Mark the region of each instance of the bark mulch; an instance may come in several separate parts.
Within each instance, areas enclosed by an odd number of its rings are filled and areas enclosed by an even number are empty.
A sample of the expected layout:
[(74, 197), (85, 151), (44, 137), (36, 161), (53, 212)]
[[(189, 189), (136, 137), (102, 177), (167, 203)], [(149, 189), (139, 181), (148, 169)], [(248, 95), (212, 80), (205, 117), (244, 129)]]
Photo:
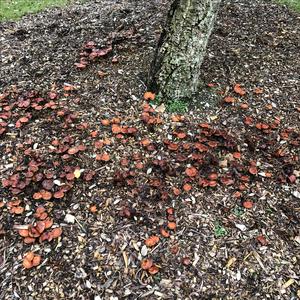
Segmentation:
[(167, 112), (166, 107), (158, 104), (151, 93), (144, 94), (147, 73), (169, 4), (163, 0), (139, 1), (93, 1), (24, 17), (18, 22), (0, 23), (0, 152), (1, 195), (0, 203), (0, 299), (296, 299), (300, 297), (299, 275), (300, 271), (300, 128), (299, 69), (300, 19), (298, 14), (268, 1), (224, 1), (208, 48), (201, 75), (206, 88), (204, 93), (195, 98), (189, 112), (181, 115)]

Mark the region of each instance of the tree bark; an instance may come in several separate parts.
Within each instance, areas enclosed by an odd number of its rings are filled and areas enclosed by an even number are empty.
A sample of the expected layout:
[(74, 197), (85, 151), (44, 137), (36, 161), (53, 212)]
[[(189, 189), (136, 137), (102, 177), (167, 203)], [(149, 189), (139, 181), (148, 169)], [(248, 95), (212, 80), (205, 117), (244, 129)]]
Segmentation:
[(161, 95), (163, 101), (174, 100), (190, 100), (199, 90), (199, 81), (200, 69), (204, 56), (209, 37), (212, 31), (219, 5), (221, 0), (174, 0), (169, 11), (167, 22), (165, 29), (162, 33), (156, 52), (154, 61), (151, 67), (149, 75), (149, 87)]

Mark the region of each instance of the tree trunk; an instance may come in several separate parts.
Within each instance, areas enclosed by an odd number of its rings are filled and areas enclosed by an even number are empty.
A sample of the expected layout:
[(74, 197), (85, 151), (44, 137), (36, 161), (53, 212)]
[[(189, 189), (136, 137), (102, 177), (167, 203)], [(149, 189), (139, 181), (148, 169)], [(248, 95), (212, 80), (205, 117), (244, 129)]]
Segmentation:
[(219, 5), (221, 0), (174, 0), (171, 6), (168, 17), (166, 27), (161, 36), (156, 52), (155, 58), (150, 71), (149, 77), (150, 87), (161, 95), (163, 101), (174, 100), (187, 100), (191, 99), (193, 95), (197, 93), (199, 89), (199, 81), (200, 69), (205, 53), (208, 40), (211, 33)]

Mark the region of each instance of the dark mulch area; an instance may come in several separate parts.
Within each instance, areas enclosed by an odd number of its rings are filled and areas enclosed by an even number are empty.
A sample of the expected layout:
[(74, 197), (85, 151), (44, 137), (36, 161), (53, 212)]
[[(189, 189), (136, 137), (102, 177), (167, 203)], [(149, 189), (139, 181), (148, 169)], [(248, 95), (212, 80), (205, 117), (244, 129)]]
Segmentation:
[[(205, 83), (215, 83), (206, 93), (208, 98), (234, 96), (234, 104), (219, 103), (216, 107), (210, 104), (204, 111), (196, 107), (179, 121), (166, 112), (162, 106), (149, 113), (156, 124), (150, 126), (146, 110), (142, 118), (143, 106), (142, 95), (146, 88), (145, 80), (169, 1), (110, 1), (106, 0), (71, 6), (67, 9), (56, 9), (24, 18), (20, 21), (0, 23), (0, 94), (8, 93), (0, 102), (1, 127), (5, 127), (0, 144), (0, 179), (19, 173), (21, 177), (10, 181), (14, 186), (1, 187), (0, 212), (0, 299), (289, 299), (300, 297), (299, 275), (300, 271), (300, 178), (299, 155), (300, 131), (299, 67), (300, 15), (268, 1), (224, 1), (214, 32), (211, 38), (203, 68), (202, 78)], [(62, 236), (55, 240), (25, 244), (13, 226), (36, 223), (35, 211), (40, 204), (45, 208), (55, 227), (62, 227)], [(108, 55), (90, 64), (83, 70), (77, 70), (73, 63), (79, 62), (83, 45), (92, 40), (101, 49), (113, 48)], [(34, 200), (32, 196), (44, 186), (52, 193), (59, 190), (62, 183), (66, 183), (65, 197), (49, 201)], [(38, 267), (27, 270), (22, 267), (23, 256), (30, 250), (43, 257)], [(111, 126), (102, 125), (101, 119), (138, 129), (136, 135), (123, 132), (121, 136), (111, 132)], [(141, 269), (141, 259), (150, 257), (160, 270), (155, 276)], [(165, 213), (166, 207), (174, 207), (177, 228), (174, 232), (164, 227), (173, 217)], [(154, 247), (145, 247), (145, 239), (152, 235), (160, 236), (160, 242)], [(18, 199), (24, 213), (12, 214), (11, 201)], [(199, 135), (210, 150), (194, 150)], [(248, 92), (243, 96), (235, 94), (232, 87), (238, 83)], [(110, 155), (110, 162), (97, 161), (95, 155), (106, 152)], [(67, 151), (77, 145), (83, 145), (87, 148), (66, 157)], [(196, 179), (185, 171), (191, 164), (199, 170)], [(44, 182), (47, 172), (53, 172), (54, 187)], [(170, 238), (164, 238), (160, 232), (161, 226), (170, 232)], [(76, 167), (82, 170), (79, 178), (71, 178)], [(19, 117), (25, 117), (29, 120), (16, 127)], [(262, 130), (256, 128), (257, 122), (271, 127)], [(191, 192), (183, 191), (184, 184), (191, 184)], [(205, 179), (217, 187), (204, 187)], [(66, 91), (66, 83), (75, 86), (74, 90)], [(254, 118), (251, 124), (245, 124), (245, 117)], [(174, 195), (174, 188), (180, 188), (181, 195)], [(186, 133), (182, 141), (176, 132)], [(245, 209), (247, 199), (254, 205)], [(39, 96), (27, 93), (32, 90), (38, 91)], [(206, 129), (208, 123), (219, 130)], [(145, 137), (151, 141), (150, 147), (146, 146)], [(241, 158), (234, 158), (232, 153), (240, 153)], [(260, 88), (263, 93), (255, 93), (255, 88)], [(88, 174), (96, 173), (90, 181)], [(48, 93), (52, 90), (52, 103)]]

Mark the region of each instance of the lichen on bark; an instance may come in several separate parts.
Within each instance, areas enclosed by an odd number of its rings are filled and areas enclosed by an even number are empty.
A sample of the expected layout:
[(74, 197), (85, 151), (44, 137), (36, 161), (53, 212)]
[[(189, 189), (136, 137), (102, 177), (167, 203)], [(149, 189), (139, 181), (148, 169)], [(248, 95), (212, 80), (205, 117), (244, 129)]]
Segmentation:
[(154, 60), (149, 73), (149, 87), (158, 91), (164, 101), (175, 100), (190, 100), (199, 90), (199, 81), (200, 69), (205, 53), (206, 46), (213, 27), (220, 0), (174, 0), (170, 8), (166, 25), (161, 35), (156, 51)]

